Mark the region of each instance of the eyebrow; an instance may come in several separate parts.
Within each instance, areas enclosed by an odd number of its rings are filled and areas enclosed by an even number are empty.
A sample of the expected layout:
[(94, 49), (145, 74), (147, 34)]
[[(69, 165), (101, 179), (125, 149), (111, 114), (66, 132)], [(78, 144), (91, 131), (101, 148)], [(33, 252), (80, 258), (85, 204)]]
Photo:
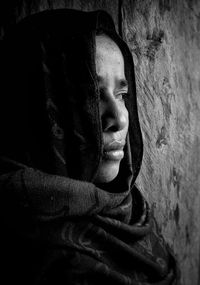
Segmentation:
[(127, 87), (128, 89), (128, 81), (125, 79), (120, 79), (118, 83), (120, 88), (122, 88)]
[[(117, 79), (117, 84), (119, 88), (126, 88), (127, 87), (128, 89), (128, 81), (125, 79), (119, 79), (118, 81)], [(102, 76), (97, 75), (97, 81), (99, 82), (103, 81), (103, 80)]]

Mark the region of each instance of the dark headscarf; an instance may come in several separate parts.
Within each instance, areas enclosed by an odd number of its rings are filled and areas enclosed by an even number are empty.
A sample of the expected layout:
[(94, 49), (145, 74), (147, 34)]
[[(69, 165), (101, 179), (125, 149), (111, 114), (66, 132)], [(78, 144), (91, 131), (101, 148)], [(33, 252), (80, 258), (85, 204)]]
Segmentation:
[[(6, 33), (2, 46), (2, 85), (5, 91), (2, 97), (0, 120), (1, 130), (0, 157), (1, 216), (4, 233), (3, 240), (5, 255), (4, 272), (10, 272), (11, 279), (20, 284), (59, 284), (145, 284), (173, 284), (175, 277), (175, 263), (162, 238), (158, 235), (155, 222), (151, 215), (147, 204), (134, 184), (141, 165), (142, 157), (142, 141), (137, 110), (134, 71), (132, 57), (128, 47), (117, 34), (112, 20), (106, 12), (100, 11), (86, 13), (79, 11), (62, 9), (38, 13), (23, 20)], [(129, 113), (129, 129), (124, 158), (121, 163), (119, 173), (116, 179), (102, 188), (93, 184), (102, 155), (102, 128), (99, 113), (99, 92), (95, 69), (95, 35), (100, 32), (107, 34), (117, 43), (122, 52), (125, 62), (125, 72), (129, 88), (129, 96), (125, 103)]]

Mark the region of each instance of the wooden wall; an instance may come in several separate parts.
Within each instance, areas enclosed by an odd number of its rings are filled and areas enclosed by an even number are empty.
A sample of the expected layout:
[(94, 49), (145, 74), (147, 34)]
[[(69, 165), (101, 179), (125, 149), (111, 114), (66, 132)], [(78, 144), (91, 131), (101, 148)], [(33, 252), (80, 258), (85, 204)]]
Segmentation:
[(28, 0), (17, 0), (15, 6), (9, 7), (5, 0), (0, 5), (1, 35), (5, 28), (24, 16), (41, 10), (67, 7), (86, 11), (100, 9), (108, 11), (113, 17), (116, 25), (123, 37), (127, 42), (132, 52), (135, 64), (138, 99), (139, 116), (144, 140), (144, 157), (141, 171), (137, 183), (152, 206), (162, 232), (168, 242), (176, 254), (181, 268), (181, 284), (186, 285), (195, 285), (200, 284), (200, 267), (199, 263), (200, 251), (199, 247), (200, 243), (200, 0), (104, 0), (98, 1), (70, 0), (42, 0), (38, 1)]

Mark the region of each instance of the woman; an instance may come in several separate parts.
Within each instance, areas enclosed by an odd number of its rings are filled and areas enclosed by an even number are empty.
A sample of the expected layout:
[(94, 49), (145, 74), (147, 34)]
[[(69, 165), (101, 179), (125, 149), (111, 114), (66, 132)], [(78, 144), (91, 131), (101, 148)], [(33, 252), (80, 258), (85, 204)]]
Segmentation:
[(1, 148), (1, 219), (3, 223), (2, 252), (4, 258), (3, 275), (8, 284), (16, 283), (23, 284), (106, 284), (176, 284), (176, 268), (175, 261), (157, 230), (155, 222), (150, 213), (148, 205), (134, 184), (140, 168), (142, 159), (142, 140), (137, 111), (134, 72), (131, 54), (126, 44), (116, 33), (113, 22), (109, 15), (104, 11), (86, 12), (62, 9), (38, 13), (23, 20), (5, 35), (2, 48), (3, 74), (2, 85), (6, 86), (1, 107), (1, 127), (2, 133)]

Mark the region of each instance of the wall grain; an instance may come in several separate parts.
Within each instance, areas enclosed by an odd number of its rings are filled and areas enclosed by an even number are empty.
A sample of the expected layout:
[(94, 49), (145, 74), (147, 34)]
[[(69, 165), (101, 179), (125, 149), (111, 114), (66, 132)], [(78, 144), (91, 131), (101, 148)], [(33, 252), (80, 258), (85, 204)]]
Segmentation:
[(137, 84), (139, 114), (144, 142), (144, 157), (141, 173), (136, 181), (152, 205), (161, 230), (168, 242), (175, 252), (179, 261), (182, 276), (181, 280), (183, 285), (200, 284), (198, 279), (199, 261), (200, 227), (200, 114), (200, 3), (196, 1), (154, 1), (124, 0), (122, 7), (122, 27), (123, 35), (131, 50), (134, 58)]

